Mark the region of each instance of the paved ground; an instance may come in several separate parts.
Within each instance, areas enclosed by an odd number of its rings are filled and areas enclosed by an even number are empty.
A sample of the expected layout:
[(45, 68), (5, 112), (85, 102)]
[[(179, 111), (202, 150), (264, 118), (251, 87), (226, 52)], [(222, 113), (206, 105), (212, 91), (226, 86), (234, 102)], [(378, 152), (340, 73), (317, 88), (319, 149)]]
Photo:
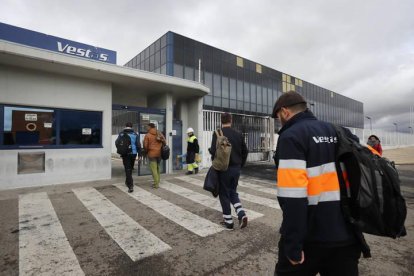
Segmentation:
[[(225, 231), (218, 226), (221, 216), (218, 200), (202, 189), (203, 174), (186, 178), (181, 174), (162, 176), (161, 189), (152, 190), (150, 177), (134, 177), (136, 186), (134, 194), (127, 194), (123, 183), (121, 163), (114, 159), (113, 180), (4, 191), (0, 191), (0, 275), (40, 275), (44, 273), (51, 275), (133, 275), (273, 275), (279, 237), (277, 230), (281, 221), (281, 214), (275, 198), (274, 169), (272, 164), (261, 162), (248, 165), (243, 172), (239, 189), (241, 198), (251, 220), (248, 227), (242, 230)], [(399, 165), (403, 190), (409, 210), (406, 225), (409, 236), (396, 240), (366, 235), (374, 258), (361, 260), (360, 275), (414, 275), (414, 165)], [(394, 160), (398, 163), (414, 164), (410, 159), (414, 157), (389, 151), (385, 155), (395, 154)], [(410, 152), (410, 148), (402, 152)]]

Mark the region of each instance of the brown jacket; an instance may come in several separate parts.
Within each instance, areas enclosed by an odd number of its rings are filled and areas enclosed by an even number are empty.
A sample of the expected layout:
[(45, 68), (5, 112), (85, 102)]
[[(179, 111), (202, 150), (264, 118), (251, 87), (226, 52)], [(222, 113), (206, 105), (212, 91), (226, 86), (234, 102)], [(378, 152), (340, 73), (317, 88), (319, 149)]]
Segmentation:
[(165, 144), (165, 138), (162, 133), (156, 130), (156, 128), (150, 128), (147, 134), (145, 135), (144, 140), (144, 149), (147, 154), (148, 158), (157, 158), (161, 157), (161, 148), (163, 144), (164, 142)]

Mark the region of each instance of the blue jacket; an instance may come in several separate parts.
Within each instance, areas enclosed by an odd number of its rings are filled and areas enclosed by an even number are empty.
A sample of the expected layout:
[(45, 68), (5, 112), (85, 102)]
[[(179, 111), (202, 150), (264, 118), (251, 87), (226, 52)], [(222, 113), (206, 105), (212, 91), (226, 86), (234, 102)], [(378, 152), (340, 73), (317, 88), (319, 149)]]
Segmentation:
[[(141, 155), (141, 145), (140, 143), (138, 134), (131, 128), (126, 128), (122, 131), (125, 133), (127, 133), (131, 140), (132, 152), (132, 154), (138, 154), (140, 157)], [(120, 134), (118, 137), (119, 138)]]
[(284, 244), (285, 254), (290, 260), (299, 261), (301, 257), (301, 252), (305, 243), (315, 243), (322, 246), (332, 247), (354, 243), (354, 236), (350, 225), (346, 223), (341, 211), (339, 182), (335, 164), (335, 146), (337, 142), (336, 132), (331, 124), (317, 120), (311, 112), (307, 110), (292, 117), (280, 130), (276, 153), (278, 199), (283, 213), (283, 220), (280, 230)]

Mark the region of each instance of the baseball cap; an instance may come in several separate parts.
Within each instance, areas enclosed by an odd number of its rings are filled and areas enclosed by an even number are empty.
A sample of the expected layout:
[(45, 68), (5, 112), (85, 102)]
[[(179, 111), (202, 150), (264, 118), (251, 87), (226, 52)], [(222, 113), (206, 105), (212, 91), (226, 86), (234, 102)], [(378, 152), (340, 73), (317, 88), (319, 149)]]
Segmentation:
[(293, 91), (288, 91), (290, 92), (283, 93), (277, 100), (275, 104), (273, 109), (272, 116), (274, 118), (276, 118), (278, 113), (282, 107), (287, 107), (292, 106), (298, 104), (307, 103), (305, 99), (298, 93)]

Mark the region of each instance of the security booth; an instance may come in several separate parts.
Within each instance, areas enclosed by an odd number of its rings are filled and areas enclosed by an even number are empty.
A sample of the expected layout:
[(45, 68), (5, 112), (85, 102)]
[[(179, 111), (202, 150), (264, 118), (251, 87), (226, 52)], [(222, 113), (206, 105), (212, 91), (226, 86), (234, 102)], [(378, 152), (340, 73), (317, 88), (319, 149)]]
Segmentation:
[[(155, 121), (166, 135), (171, 148), (173, 148), (173, 119), (181, 120), (184, 128), (189, 124), (198, 131), (202, 133), (202, 97), (210, 92), (204, 85), (194, 82), (119, 66), (98, 59), (99, 55), (79, 56), (73, 47), (90, 47), (89, 53), (97, 52), (98, 48), (86, 45), (72, 44), (70, 41), (52, 37), (48, 45), (55, 45), (55, 49), (18, 41), (19, 37), (14, 35), (15, 29), (0, 24), (2, 31), (0, 35), (0, 190), (86, 181), (111, 179), (111, 158), (115, 148), (114, 139), (119, 130), (111, 124), (117, 113), (121, 113), (123, 107), (137, 107), (134, 117), (139, 126), (140, 135), (144, 133), (143, 125), (147, 122)], [(173, 162), (170, 157), (163, 170), (168, 173), (173, 169)], [(9, 32), (7, 37), (3, 37), (3, 29)], [(147, 173), (142, 166), (140, 174)], [(31, 35), (23, 37), (30, 40)], [(41, 42), (42, 37), (36, 40)]]

